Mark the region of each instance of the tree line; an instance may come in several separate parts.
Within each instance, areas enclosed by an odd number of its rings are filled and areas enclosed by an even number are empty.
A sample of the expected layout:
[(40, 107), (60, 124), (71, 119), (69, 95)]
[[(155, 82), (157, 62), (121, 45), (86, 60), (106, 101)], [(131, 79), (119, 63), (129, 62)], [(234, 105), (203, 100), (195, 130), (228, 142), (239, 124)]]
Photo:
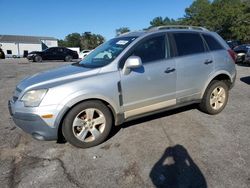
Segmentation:
[[(185, 13), (183, 17), (177, 19), (173, 19), (168, 17), (163, 17), (159, 16), (150, 21), (147, 29), (154, 27), (168, 25), (186, 25), (201, 26), (216, 32), (222, 36), (226, 40), (239, 40), (243, 42), (250, 42), (250, 0), (212, 0), (214, 1), (206, 0), (195, 0), (190, 6), (185, 9)], [(82, 34), (77, 33), (73, 33), (66, 36), (64, 40), (59, 40), (59, 46), (75, 47), (79, 47), (82, 49), (93, 49), (105, 41), (104, 36), (97, 34), (93, 34), (89, 32), (86, 32)], [(115, 30), (116, 36), (130, 31), (129, 27), (122, 27)]]
[(58, 42), (58, 46), (71, 47), (80, 47), (81, 50), (86, 49), (90, 49), (90, 50), (95, 48), (101, 44), (105, 41), (105, 39), (102, 35), (98, 34), (94, 34), (90, 32), (85, 32), (81, 34), (77, 33), (72, 33), (66, 36), (64, 40), (59, 40)]

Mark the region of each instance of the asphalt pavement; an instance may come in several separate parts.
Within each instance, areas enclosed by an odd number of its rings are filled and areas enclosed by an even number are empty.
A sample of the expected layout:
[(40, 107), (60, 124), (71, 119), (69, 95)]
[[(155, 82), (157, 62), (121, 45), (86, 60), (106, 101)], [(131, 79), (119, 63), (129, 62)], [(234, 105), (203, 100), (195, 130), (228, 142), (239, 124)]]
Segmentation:
[(235, 87), (231, 90), (228, 103), (224, 111), (217, 115), (213, 116), (202, 113), (194, 105), (162, 113), (126, 123), (114, 129), (109, 139), (101, 145), (87, 149), (78, 149), (67, 143), (56, 143), (56, 141), (38, 141), (15, 126), (8, 112), (7, 102), (11, 97), (17, 83), (26, 76), (42, 71), (68, 64), (64, 62), (51, 62), (33, 63), (23, 59), (0, 60), (0, 187), (19, 187), (23, 188), (36, 187), (106, 187), (110, 188), (117, 187), (146, 187), (207, 188), (250, 188), (250, 182), (250, 66), (237, 65), (237, 77)]

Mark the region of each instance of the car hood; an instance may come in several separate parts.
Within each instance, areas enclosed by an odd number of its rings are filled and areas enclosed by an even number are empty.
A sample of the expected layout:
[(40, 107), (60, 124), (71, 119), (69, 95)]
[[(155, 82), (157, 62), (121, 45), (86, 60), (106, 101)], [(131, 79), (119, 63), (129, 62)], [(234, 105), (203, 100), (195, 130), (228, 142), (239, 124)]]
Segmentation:
[(41, 52), (39, 51), (33, 51), (28, 54), (33, 54)]
[(72, 65), (68, 65), (62, 67), (42, 72), (36, 74), (26, 78), (20, 82), (18, 86), (17, 87), (21, 90), (28, 90), (32, 88), (48, 88), (52, 87), (72, 81), (81, 79), (82, 78), (90, 76), (97, 74), (100, 70), (100, 68), (95, 69), (87, 68), (80, 66)]

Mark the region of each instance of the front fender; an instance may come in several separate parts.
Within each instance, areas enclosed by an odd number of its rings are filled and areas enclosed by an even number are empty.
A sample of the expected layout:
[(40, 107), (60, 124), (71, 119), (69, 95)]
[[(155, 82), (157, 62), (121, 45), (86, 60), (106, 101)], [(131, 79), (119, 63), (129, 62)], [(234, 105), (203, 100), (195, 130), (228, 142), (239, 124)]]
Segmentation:
[(59, 127), (60, 124), (62, 119), (68, 111), (71, 108), (78, 103), (87, 100), (101, 100), (107, 102), (112, 108), (112, 110), (115, 116), (119, 115), (117, 114), (122, 114), (122, 108), (119, 107), (115, 101), (110, 98), (107, 97), (99, 94), (96, 94), (85, 91), (78, 91), (68, 96), (62, 101), (58, 107), (61, 108), (59, 113), (56, 119), (55, 124), (56, 127)]
[(88, 93), (85, 91), (79, 91), (77, 92), (72, 94), (67, 97), (62, 101), (61, 105), (66, 106), (69, 108), (70, 108), (76, 104), (80, 102), (85, 100), (96, 99), (102, 100), (110, 104), (117, 114), (118, 113), (120, 112), (120, 109), (115, 101), (108, 97), (100, 94), (93, 93), (88, 91)]

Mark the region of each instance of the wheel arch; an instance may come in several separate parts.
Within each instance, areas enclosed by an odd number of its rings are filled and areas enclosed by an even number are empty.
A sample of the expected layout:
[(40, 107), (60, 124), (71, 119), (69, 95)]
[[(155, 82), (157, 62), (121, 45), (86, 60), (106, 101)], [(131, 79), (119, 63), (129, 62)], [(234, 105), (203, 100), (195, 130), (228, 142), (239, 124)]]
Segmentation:
[(75, 107), (77, 105), (83, 102), (90, 101), (99, 101), (105, 104), (109, 109), (112, 115), (112, 120), (113, 118), (114, 125), (118, 125), (122, 123), (119, 123), (123, 121), (123, 119), (119, 114), (112, 103), (109, 101), (102, 98), (98, 98), (92, 97), (94, 98), (88, 98), (76, 101), (77, 102), (72, 103), (65, 108), (60, 116), (57, 121), (58, 132), (57, 133), (58, 141), (64, 140), (64, 137), (62, 131), (62, 125), (65, 118), (71, 109)]
[(202, 99), (203, 97), (205, 92), (210, 83), (215, 80), (224, 81), (225, 81), (225, 82), (229, 89), (232, 87), (234, 81), (232, 77), (231, 78), (230, 74), (225, 71), (221, 71), (223, 72), (218, 72), (220, 73), (215, 74), (209, 78), (205, 85), (205, 86), (202, 91), (201, 96)]

